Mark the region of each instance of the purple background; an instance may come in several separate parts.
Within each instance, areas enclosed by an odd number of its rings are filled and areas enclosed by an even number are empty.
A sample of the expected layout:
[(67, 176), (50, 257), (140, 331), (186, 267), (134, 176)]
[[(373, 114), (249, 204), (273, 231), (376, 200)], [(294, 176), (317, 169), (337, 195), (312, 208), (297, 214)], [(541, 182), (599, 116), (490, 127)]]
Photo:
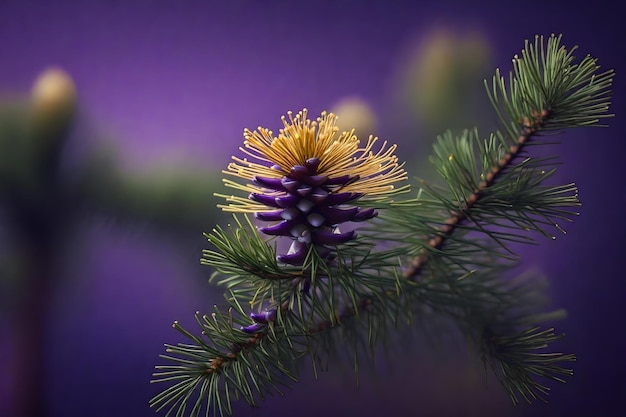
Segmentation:
[[(307, 106), (315, 114), (351, 94), (367, 100), (382, 119), (378, 134), (393, 141), (388, 109), (393, 75), (413, 40), (440, 24), (480, 29), (490, 39), (496, 64), (508, 70), (511, 57), (535, 34), (563, 33), (566, 45), (580, 44), (580, 52), (597, 56), (602, 67), (617, 69), (610, 129), (571, 131), (556, 150), (564, 161), (557, 177), (564, 182), (575, 181), (581, 189), (582, 215), (568, 229), (569, 235), (523, 251), (529, 264), (543, 269), (551, 279), (554, 305), (568, 309), (569, 318), (558, 326), (569, 334), (561, 349), (578, 353), (575, 376), (564, 386), (554, 386), (550, 404), (520, 407), (523, 414), (537, 416), (583, 416), (626, 415), (620, 398), (626, 395), (623, 320), (624, 273), (622, 263), (626, 232), (622, 213), (626, 198), (623, 167), (624, 143), (624, 47), (621, 39), (623, 20), (615, 8), (597, 1), (578, 7), (569, 2), (523, 1), (480, 5), (475, 2), (288, 1), (24, 1), (0, 1), (0, 91), (26, 92), (42, 69), (57, 64), (69, 72), (78, 86), (82, 108), (123, 150), (125, 167), (139, 170), (174, 156), (207, 170), (223, 167), (241, 142), (241, 129), (262, 124), (277, 129), (280, 114)], [(196, 264), (200, 253), (179, 254), (166, 240), (97, 223), (81, 233), (90, 243), (67, 263), (73, 265), (55, 297), (50, 328), (45, 329), (49, 342), (47, 393), (50, 416), (153, 416), (146, 402), (160, 388), (147, 384), (163, 343), (177, 340), (169, 325), (175, 319), (189, 323), (195, 309), (207, 312), (220, 293), (207, 285)], [(435, 365), (412, 357), (389, 358), (396, 368), (392, 373), (379, 369), (381, 377), (365, 376), (357, 393), (348, 377), (334, 371), (317, 382), (306, 372), (301, 383), (283, 399), (270, 399), (259, 411), (238, 407), (239, 415), (379, 415), (467, 415), (515, 415), (498, 387), (483, 388), (482, 381), (464, 381), (464, 358)], [(4, 403), (10, 382), (0, 374), (0, 401)], [(0, 339), (0, 366), (10, 360)], [(4, 324), (0, 323), (0, 337), (11, 337)], [(191, 244), (202, 247), (200, 230)]]

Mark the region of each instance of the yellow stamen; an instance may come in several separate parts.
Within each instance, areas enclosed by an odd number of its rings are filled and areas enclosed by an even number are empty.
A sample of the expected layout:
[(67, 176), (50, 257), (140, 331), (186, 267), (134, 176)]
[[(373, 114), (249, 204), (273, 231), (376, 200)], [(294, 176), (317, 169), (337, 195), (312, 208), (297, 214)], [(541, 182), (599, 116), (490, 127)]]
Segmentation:
[[(256, 176), (275, 178), (280, 178), (289, 174), (292, 167), (304, 164), (309, 158), (318, 158), (320, 162), (316, 174), (334, 178), (346, 175), (360, 179), (342, 187), (336, 187), (335, 191), (364, 193), (363, 199), (379, 199), (398, 191), (393, 184), (407, 179), (406, 173), (395, 155), (396, 145), (388, 146), (385, 140), (377, 151), (372, 151), (379, 138), (370, 136), (365, 146), (360, 148), (360, 142), (353, 130), (338, 134), (337, 117), (332, 113), (323, 112), (315, 122), (307, 118), (307, 110), (305, 109), (294, 116), (291, 111), (282, 117), (283, 127), (276, 138), (269, 129), (258, 127), (256, 131), (244, 130), (244, 146), (239, 149), (248, 157), (262, 163), (252, 162), (245, 158), (234, 157), (224, 173), (250, 181)], [(219, 206), (227, 211), (246, 212), (264, 211), (267, 207), (243, 197), (221, 195), (231, 204)], [(268, 190), (250, 183), (244, 185), (231, 180), (224, 180), (225, 185), (242, 191), (268, 194)], [(271, 168), (274, 164), (281, 169)]]

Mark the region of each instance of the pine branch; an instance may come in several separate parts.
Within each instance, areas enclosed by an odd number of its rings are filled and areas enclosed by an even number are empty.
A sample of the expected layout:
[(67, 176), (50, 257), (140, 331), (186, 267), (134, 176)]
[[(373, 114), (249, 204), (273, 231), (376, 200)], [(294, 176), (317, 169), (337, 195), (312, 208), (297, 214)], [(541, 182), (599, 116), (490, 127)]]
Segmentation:
[[(230, 204), (221, 207), (236, 212), (254, 212), (259, 221), (279, 223), (257, 229), (247, 217), (226, 231), (218, 227), (206, 237), (216, 248), (204, 252), (203, 262), (216, 270), (212, 280), (227, 288), (228, 313), (216, 307), (212, 317), (195, 315), (204, 337), (196, 337), (176, 323), (174, 327), (194, 343), (165, 346), (174, 356), (161, 356), (179, 365), (160, 367), (154, 382), (179, 381), (153, 399), (151, 405), (182, 416), (191, 405), (190, 415), (197, 416), (203, 406), (221, 415), (232, 413), (231, 400), (241, 397), (253, 405), (288, 381), (297, 381), (297, 360), (308, 355), (316, 373), (317, 366), (347, 353), (338, 346), (348, 346), (357, 372), (359, 351), (374, 351), (378, 341), (392, 340), (386, 331), (433, 314), (452, 319), (494, 371), (513, 400), (543, 399), (549, 390), (540, 379), (560, 381), (572, 372), (560, 365), (575, 359), (573, 355), (545, 352), (546, 347), (560, 338), (552, 329), (542, 330), (536, 324), (557, 317), (561, 312), (539, 314), (544, 307), (533, 283), (511, 281), (501, 278), (517, 261), (511, 243), (534, 243), (529, 230), (551, 237), (548, 226), (563, 231), (557, 222), (570, 221), (579, 205), (575, 185), (543, 185), (554, 173), (555, 158), (531, 158), (524, 154), (530, 145), (543, 144), (543, 134), (578, 126), (596, 126), (607, 114), (613, 71), (597, 74), (596, 60), (588, 56), (576, 64), (571, 51), (560, 45), (560, 37), (552, 36), (544, 46), (543, 37), (525, 45), (521, 58), (516, 57), (508, 84), (498, 71), (488, 92), (503, 128), (482, 141), (476, 129), (465, 131), (460, 138), (448, 133), (438, 139), (431, 159), (445, 182), (445, 188), (424, 183), (417, 198), (392, 202), (390, 197), (408, 189), (391, 185), (407, 177), (387, 143), (374, 153), (375, 138), (370, 138), (363, 149), (351, 131), (335, 137), (334, 115), (324, 115), (314, 123), (306, 118), (306, 111), (283, 120), (284, 127), (275, 138), (270, 130), (245, 131), (244, 153), (263, 164), (236, 157), (225, 173), (247, 180), (247, 185), (225, 179), (226, 186), (251, 193), (248, 198), (224, 196)], [(361, 236), (339, 230), (339, 224), (369, 220), (382, 213), (372, 227), (360, 229)], [(263, 240), (257, 232), (293, 241), (288, 254), (278, 254), (277, 244)], [(248, 315), (242, 305), (250, 305), (253, 311)]]
[[(533, 120), (525, 120), (522, 130), (515, 143), (509, 149), (487, 173), (484, 178), (472, 192), (463, 202), (457, 211), (452, 212), (448, 218), (444, 221), (444, 225), (439, 228), (439, 233), (435, 236), (429, 239), (428, 244), (431, 250), (439, 250), (450, 235), (454, 232), (458, 225), (467, 220), (474, 207), (483, 196), (488, 187), (492, 186), (505, 169), (519, 156), (523, 148), (531, 139), (545, 124), (550, 115), (550, 111), (546, 109), (542, 109), (533, 111)], [(428, 253), (425, 248), (420, 255), (412, 260), (410, 268), (404, 272), (405, 279), (415, 280), (419, 274), (422, 268), (427, 261)], [(450, 153), (448, 158), (452, 162), (455, 157), (453, 153)]]

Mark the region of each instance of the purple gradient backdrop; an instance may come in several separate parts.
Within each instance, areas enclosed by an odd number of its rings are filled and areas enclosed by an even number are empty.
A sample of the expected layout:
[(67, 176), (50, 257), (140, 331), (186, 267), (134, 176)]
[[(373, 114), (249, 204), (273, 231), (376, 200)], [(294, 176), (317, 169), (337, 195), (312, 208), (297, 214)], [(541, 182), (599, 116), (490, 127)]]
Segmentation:
[[(393, 75), (413, 40), (439, 24), (483, 30), (495, 50), (495, 63), (508, 70), (510, 59), (533, 34), (563, 33), (565, 44), (579, 43), (581, 54), (589, 52), (600, 59), (601, 66), (617, 70), (613, 111), (617, 116), (608, 130), (584, 130), (568, 134), (557, 151), (565, 162), (558, 174), (560, 181), (575, 181), (581, 189), (582, 215), (569, 229), (569, 235), (523, 251), (529, 264), (543, 268), (551, 279), (555, 305), (569, 310), (569, 318), (558, 326), (569, 334), (561, 349), (579, 354), (575, 377), (565, 386), (554, 386), (550, 404), (522, 408), (521, 413), (531, 416), (626, 416), (621, 399), (626, 394), (623, 320), (623, 252), (626, 247), (626, 229), (621, 215), (626, 199), (622, 161), (624, 153), (624, 46), (618, 39), (623, 21), (616, 9), (594, 2), (577, 8), (570, 2), (501, 2), (489, 6), (471, 2), (339, 1), (282, 2), (244, 1), (22, 1), (0, 1), (0, 91), (27, 91), (36, 75), (50, 65), (59, 65), (72, 75), (79, 89), (82, 109), (115, 137), (129, 168), (143, 167), (174, 153), (206, 167), (226, 166), (228, 157), (240, 145), (242, 128), (262, 124), (277, 128), (280, 114), (307, 106), (314, 114), (349, 95), (357, 95), (370, 102), (383, 121), (377, 133), (393, 141), (393, 126), (386, 124)], [(151, 237), (95, 225), (82, 233), (92, 243), (70, 262), (72, 270), (56, 296), (49, 335), (48, 402), (51, 416), (153, 416), (146, 402), (159, 388), (147, 384), (163, 343), (177, 340), (169, 325), (173, 319), (189, 322), (195, 310), (207, 311), (220, 294), (195, 278), (198, 254), (180, 257), (163, 240), (153, 244)], [(259, 410), (238, 409), (240, 415), (415, 415), (441, 416), (454, 415), (514, 415), (497, 387), (468, 390), (453, 373), (463, 360), (438, 368), (403, 357), (401, 370), (373, 381), (367, 376), (358, 392), (337, 372), (314, 382), (309, 374), (283, 399), (271, 399)], [(0, 375), (0, 401), (5, 402), (10, 382)], [(0, 366), (7, 365), (6, 344), (0, 339)], [(5, 325), (0, 322), (0, 337), (11, 337)]]

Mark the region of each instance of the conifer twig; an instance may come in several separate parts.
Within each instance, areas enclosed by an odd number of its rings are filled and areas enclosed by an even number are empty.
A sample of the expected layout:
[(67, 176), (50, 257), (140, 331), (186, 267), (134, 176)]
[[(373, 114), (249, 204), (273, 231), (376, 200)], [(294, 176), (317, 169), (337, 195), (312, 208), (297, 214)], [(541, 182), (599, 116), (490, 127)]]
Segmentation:
[[(502, 157), (489, 171), (478, 185), (464, 202), (458, 211), (452, 212), (450, 216), (439, 229), (439, 233), (428, 240), (428, 248), (436, 250), (440, 249), (447, 237), (452, 234), (457, 226), (462, 222), (468, 219), (467, 214), (481, 197), (484, 191), (492, 184), (496, 181), (505, 168), (507, 168), (520, 153), (524, 147), (531, 139), (534, 133), (543, 126), (550, 115), (550, 109), (543, 109), (541, 112), (533, 111), (532, 119), (525, 117), (521, 132), (517, 140)], [(426, 249), (422, 249), (420, 254), (410, 262), (410, 267), (405, 270), (403, 274), (404, 278), (410, 280), (415, 280), (427, 261), (428, 253)], [(449, 158), (454, 160), (454, 155), (450, 154)]]

